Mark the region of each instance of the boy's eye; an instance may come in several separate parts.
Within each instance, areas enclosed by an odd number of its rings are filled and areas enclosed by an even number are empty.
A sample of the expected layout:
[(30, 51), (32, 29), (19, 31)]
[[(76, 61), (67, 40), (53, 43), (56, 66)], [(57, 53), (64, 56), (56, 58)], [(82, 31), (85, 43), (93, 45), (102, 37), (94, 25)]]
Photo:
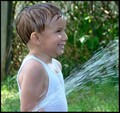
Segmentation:
[(58, 30), (55, 32), (61, 32), (63, 30)]

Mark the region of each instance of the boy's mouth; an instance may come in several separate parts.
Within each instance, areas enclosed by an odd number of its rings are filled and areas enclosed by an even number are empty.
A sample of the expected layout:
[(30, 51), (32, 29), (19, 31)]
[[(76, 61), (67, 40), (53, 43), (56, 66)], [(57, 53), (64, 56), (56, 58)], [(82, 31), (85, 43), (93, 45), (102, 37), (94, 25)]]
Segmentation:
[(58, 46), (62, 49), (64, 49), (65, 44), (58, 44)]

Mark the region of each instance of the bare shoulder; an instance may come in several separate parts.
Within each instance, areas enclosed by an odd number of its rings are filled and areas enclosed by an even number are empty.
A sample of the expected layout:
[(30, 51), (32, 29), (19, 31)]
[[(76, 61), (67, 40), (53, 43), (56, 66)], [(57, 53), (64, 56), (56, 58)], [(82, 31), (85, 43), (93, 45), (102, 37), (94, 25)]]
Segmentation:
[(56, 59), (53, 59), (59, 67), (62, 71), (62, 66), (60, 62)]
[[(42, 97), (40, 98), (40, 94), (41, 96), (45, 90), (46, 90), (47, 86), (45, 88), (45, 82), (47, 75), (47, 74), (42, 64), (39, 62), (35, 60), (31, 60), (27, 61), (22, 70), (22, 75), (21, 75), (23, 78), (21, 82), (21, 109), (24, 110), (28, 110), (32, 108), (33, 108), (33, 107), (38, 100), (38, 99), (41, 99)], [(30, 106), (29, 103), (30, 103), (31, 103)], [(28, 108), (28, 104), (29, 106)]]
[(28, 60), (24, 66), (22, 72), (23, 70), (23, 76), (24, 74), (23, 78), (26, 80), (29, 80), (33, 82), (33, 84), (36, 80), (40, 79), (38, 80), (42, 80), (44, 78), (45, 70), (42, 64), (39, 62), (35, 60), (29, 60), (29, 62)]

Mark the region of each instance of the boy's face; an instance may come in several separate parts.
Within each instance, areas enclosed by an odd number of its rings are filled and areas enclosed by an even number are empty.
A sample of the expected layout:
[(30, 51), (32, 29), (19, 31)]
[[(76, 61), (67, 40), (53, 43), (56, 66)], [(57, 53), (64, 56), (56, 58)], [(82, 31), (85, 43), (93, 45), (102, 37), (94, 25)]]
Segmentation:
[(42, 46), (41, 44), (42, 50), (43, 50), (45, 54), (49, 55), (51, 57), (56, 57), (63, 54), (64, 52), (64, 47), (68, 38), (67, 37), (66, 32), (65, 34), (66, 21), (64, 17), (63, 16), (59, 18), (56, 16), (51, 20), (51, 21), (49, 25), (46, 25), (45, 29), (46, 30), (42, 32), (41, 35), (42, 37), (41, 38), (42, 44), (41, 42)]

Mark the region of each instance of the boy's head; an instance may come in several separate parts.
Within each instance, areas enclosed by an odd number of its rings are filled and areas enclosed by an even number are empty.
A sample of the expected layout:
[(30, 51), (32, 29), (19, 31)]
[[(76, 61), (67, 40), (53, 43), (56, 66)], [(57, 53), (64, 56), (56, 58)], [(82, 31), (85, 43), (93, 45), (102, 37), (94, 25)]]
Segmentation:
[(25, 44), (27, 44), (30, 39), (31, 34), (32, 32), (36, 32), (40, 33), (45, 30), (45, 25), (48, 25), (51, 21), (54, 16), (58, 16), (57, 17), (58, 20), (62, 15), (62, 13), (60, 9), (54, 5), (50, 3), (43, 3), (41, 4), (37, 4), (30, 6), (28, 6), (21, 10), (21, 11), (18, 15), (16, 19), (16, 29), (18, 34), (24, 43)]

